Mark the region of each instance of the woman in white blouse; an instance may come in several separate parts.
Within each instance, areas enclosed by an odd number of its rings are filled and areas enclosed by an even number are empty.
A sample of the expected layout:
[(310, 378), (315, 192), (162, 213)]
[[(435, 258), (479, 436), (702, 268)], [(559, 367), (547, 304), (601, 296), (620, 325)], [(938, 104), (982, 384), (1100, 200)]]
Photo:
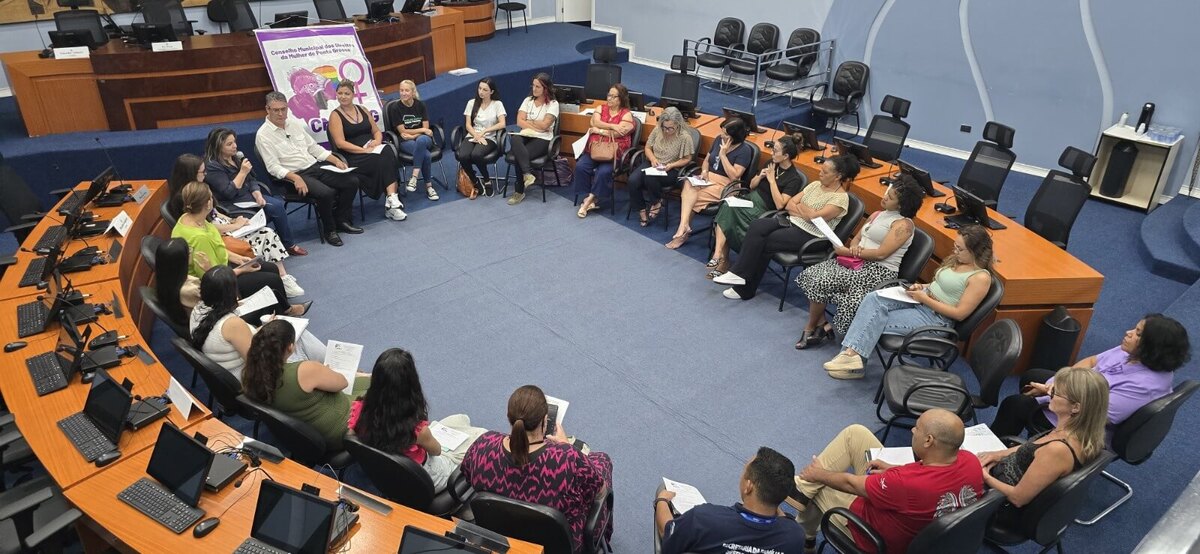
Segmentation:
[(518, 172), (514, 195), (509, 198), (508, 205), (519, 204), (524, 198), (525, 188), (535, 183), (536, 179), (530, 168), (530, 159), (543, 156), (548, 152), (550, 142), (554, 136), (560, 111), (558, 103), (555, 99), (554, 86), (549, 75), (545, 73), (539, 73), (533, 78), (530, 95), (524, 99), (518, 111), (517, 124), (520, 128), (520, 133), (509, 135), (510, 150), (517, 163)]
[[(498, 147), (496, 140), (498, 131), (506, 126), (506, 111), (501, 101), (493, 79), (486, 77), (479, 81), (476, 97), (468, 102), (464, 111), (466, 132), (456, 151), (456, 157), (465, 173), (470, 176), (475, 186), (482, 194), (490, 196), (494, 193), (484, 158)], [(471, 165), (479, 170), (478, 176)]]

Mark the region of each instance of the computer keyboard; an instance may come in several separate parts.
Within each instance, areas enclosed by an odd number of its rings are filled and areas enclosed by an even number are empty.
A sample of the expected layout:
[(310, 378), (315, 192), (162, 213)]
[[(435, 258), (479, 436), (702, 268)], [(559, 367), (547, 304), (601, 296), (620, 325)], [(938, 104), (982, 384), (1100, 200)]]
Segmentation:
[(47, 229), (45, 233), (37, 242), (33, 248), (35, 252), (45, 252), (57, 246), (61, 245), (67, 236), (67, 229), (61, 225), (54, 225)]
[(199, 508), (195, 508), (180, 500), (151, 479), (143, 477), (118, 494), (119, 499), (178, 534), (189, 528), (203, 517), (205, 512)]
[(112, 444), (82, 411), (59, 421), (58, 426), (87, 461), (93, 461), (102, 454), (116, 449), (116, 445)]
[(25, 287), (37, 285), (41, 281), (43, 274), (47, 258), (45, 256), (31, 260), (22, 277), (19, 283), (18, 287)]
[(86, 196), (86, 193), (82, 191), (74, 191), (64, 198), (58, 209), (59, 214), (65, 214), (70, 212), (79, 207)]
[(25, 363), (38, 395), (40, 396), (66, 388), (68, 384), (56, 353), (49, 352), (26, 358)]
[(234, 554), (287, 554), (287, 552), (269, 545), (253, 538), (247, 538), (234, 552)]
[(48, 315), (48, 310), (43, 302), (39, 301), (34, 301), (17, 306), (18, 337), (23, 338), (40, 333), (45, 330)]

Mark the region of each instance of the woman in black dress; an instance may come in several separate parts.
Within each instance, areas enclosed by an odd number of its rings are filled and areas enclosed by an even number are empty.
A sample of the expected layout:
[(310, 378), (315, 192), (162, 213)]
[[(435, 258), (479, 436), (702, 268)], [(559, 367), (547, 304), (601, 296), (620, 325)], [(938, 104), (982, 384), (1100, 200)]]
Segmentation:
[[(381, 131), (372, 114), (363, 107), (354, 103), (355, 85), (351, 80), (341, 80), (336, 87), (338, 105), (329, 116), (328, 137), (335, 150), (347, 158), (347, 165), (355, 168), (354, 173), (358, 175), (360, 186), (367, 195), (374, 199), (386, 191), (385, 216), (398, 221), (407, 218), (398, 195), (397, 177), (398, 167), (395, 152), (391, 146), (383, 142)], [(382, 150), (375, 152), (382, 145)]]

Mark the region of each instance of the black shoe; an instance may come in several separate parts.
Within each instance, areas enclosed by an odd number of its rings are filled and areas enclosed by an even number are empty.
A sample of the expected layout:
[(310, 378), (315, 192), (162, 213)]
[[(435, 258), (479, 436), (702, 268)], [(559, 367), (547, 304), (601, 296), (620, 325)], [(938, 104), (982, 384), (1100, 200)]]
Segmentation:
[(350, 234), (360, 234), (364, 233), (364, 229), (355, 226), (349, 222), (340, 222), (337, 226), (339, 230)]
[(325, 241), (332, 246), (338, 247), (343, 246), (343, 242), (337, 232), (330, 232), (325, 236)]

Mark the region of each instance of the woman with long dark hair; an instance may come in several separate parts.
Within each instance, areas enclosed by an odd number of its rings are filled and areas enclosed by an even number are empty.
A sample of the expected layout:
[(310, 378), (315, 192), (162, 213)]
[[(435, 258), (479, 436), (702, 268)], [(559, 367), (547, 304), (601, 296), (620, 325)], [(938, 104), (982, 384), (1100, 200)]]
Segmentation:
[[(203, 181), (212, 189), (218, 203), (235, 203), (252, 202), (262, 209), (270, 224), (277, 233), (288, 254), (300, 256), (306, 255), (307, 251), (295, 243), (290, 227), (284, 201), (272, 195), (268, 186), (252, 177), (253, 165), (243, 154), (239, 162), (239, 151), (234, 130), (221, 127), (210, 131), (205, 143), (204, 164), (206, 176)], [(194, 172), (184, 170), (180, 186), (193, 178)], [(181, 177), (173, 173), (173, 179), (178, 181)]]
[(178, 238), (172, 238), (160, 244), (156, 250), (155, 259), (155, 290), (159, 303), (173, 323), (182, 326), (187, 324), (190, 313), (199, 301), (199, 279), (188, 274), (190, 262), (189, 247), (185, 240)]
[[(336, 150), (346, 157), (348, 165), (355, 167), (361, 188), (366, 195), (375, 199), (385, 194), (385, 217), (398, 221), (406, 219), (407, 215), (402, 211), (397, 182), (398, 162), (392, 146), (383, 142), (382, 131), (366, 108), (355, 103), (355, 83), (347, 78), (338, 82), (336, 90), (338, 104), (329, 117), (328, 137)], [(378, 153), (374, 152), (379, 146), (383, 148)], [(389, 208), (390, 204), (400, 206)]]
[(453, 450), (443, 448), (430, 430), (429, 409), (412, 356), (409, 352), (399, 348), (392, 348), (383, 352), (376, 361), (371, 373), (371, 384), (363, 398), (352, 403), (348, 427), (366, 444), (388, 453), (406, 456), (424, 467), (433, 482), (435, 491), (441, 491), (446, 487), (449, 477), (460, 464), (467, 450), (486, 430), (471, 426), (469, 417), (463, 414), (453, 415), (440, 420), (439, 424), (465, 433), (468, 437)]
[(282, 320), (273, 320), (262, 326), (251, 341), (242, 378), (244, 393), (250, 399), (273, 407), (313, 426), (325, 439), (329, 448), (340, 450), (350, 410), (351, 398), (361, 395), (370, 385), (370, 375), (356, 374), (350, 395), (341, 393), (348, 386), (347, 377), (317, 361), (287, 361), (294, 351), (296, 336), (292, 324)]
[[(479, 81), (475, 97), (468, 102), (463, 113), (465, 118), (464, 135), (455, 152), (458, 161), (462, 169), (471, 179), (477, 190), (488, 197), (494, 194), (485, 160), (485, 157), (499, 147), (497, 143), (498, 131), (505, 128), (507, 114), (494, 80), (488, 76)], [(478, 169), (478, 176), (472, 166)]]
[(510, 206), (520, 203), (524, 198), (525, 189), (537, 181), (530, 168), (530, 159), (546, 155), (551, 141), (555, 135), (556, 126), (560, 113), (559, 104), (555, 98), (554, 86), (550, 76), (546, 73), (538, 73), (532, 80), (530, 94), (522, 102), (517, 113), (517, 124), (520, 128), (520, 132), (509, 135), (510, 150), (517, 164), (517, 178), (515, 184), (515, 192), (507, 202)]

